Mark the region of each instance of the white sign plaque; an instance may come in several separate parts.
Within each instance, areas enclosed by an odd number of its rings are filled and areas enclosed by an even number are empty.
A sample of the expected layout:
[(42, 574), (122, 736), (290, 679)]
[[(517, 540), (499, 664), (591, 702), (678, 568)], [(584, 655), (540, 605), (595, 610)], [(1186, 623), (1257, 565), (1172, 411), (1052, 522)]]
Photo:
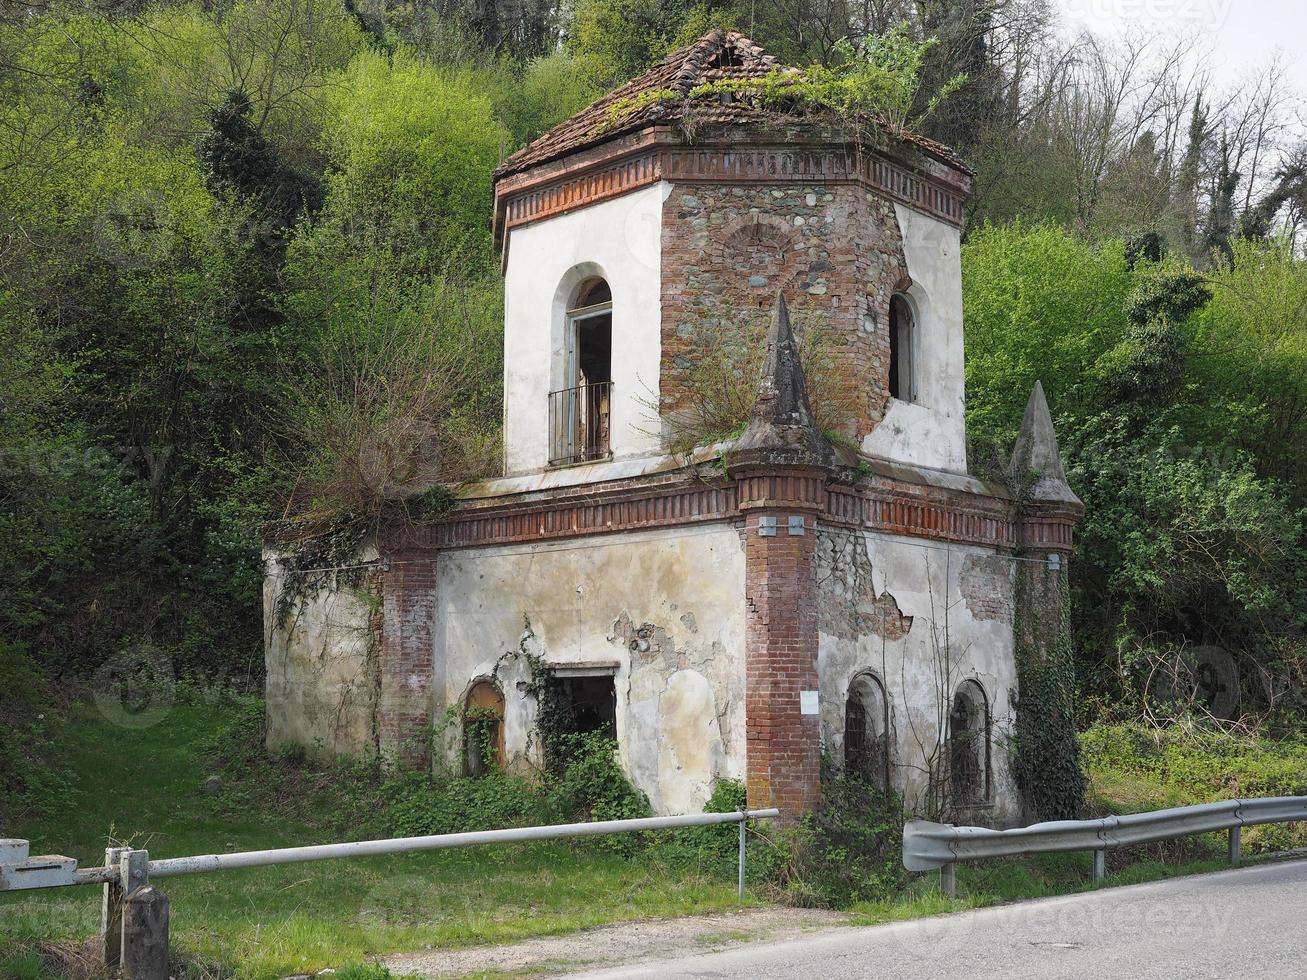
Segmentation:
[(819, 705), (818, 692), (814, 690), (806, 690), (800, 692), (800, 707), (802, 715), (815, 715), (819, 714)]

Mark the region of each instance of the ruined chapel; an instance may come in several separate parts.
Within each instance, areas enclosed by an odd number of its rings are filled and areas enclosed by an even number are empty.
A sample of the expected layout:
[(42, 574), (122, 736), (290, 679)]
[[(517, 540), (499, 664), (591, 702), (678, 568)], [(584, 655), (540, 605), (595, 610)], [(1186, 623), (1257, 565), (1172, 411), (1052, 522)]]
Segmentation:
[[(511, 771), (544, 764), (538, 721), (544, 683), (576, 731), (604, 731), (617, 742), (622, 767), (659, 813), (697, 812), (723, 777), (744, 781), (751, 806), (779, 806), (791, 820), (816, 800), (823, 765), (843, 766), (914, 801), (945, 789), (952, 812), (970, 822), (1006, 824), (1022, 816), (1008, 758), (1020, 643), (1038, 653), (1064, 616), (1072, 532), (1083, 507), (1066, 483), (1042, 390), (1033, 391), (1012, 467), (1022, 495), (968, 473), (959, 228), (974, 175), (945, 147), (905, 133), (852, 134), (829, 121), (782, 116), (705, 83), (762, 78), (783, 69), (745, 36), (716, 30), (510, 156), (495, 173), (494, 228), (505, 275), (503, 476), (461, 488), (453, 508), (433, 520), (376, 531), (337, 563), (362, 575), (323, 575), (286, 610), (290, 547), (270, 540), (265, 553), (268, 743), (333, 754), (430, 752), (475, 775), (484, 764), (465, 738), (469, 713), (489, 720), (493, 754)], [(752, 317), (765, 332), (765, 355), (745, 427), (715, 444), (673, 452), (679, 416), (692, 404), (703, 337), (729, 317)], [(818, 425), (800, 351), (817, 323), (839, 360), (848, 424), (833, 432)]]

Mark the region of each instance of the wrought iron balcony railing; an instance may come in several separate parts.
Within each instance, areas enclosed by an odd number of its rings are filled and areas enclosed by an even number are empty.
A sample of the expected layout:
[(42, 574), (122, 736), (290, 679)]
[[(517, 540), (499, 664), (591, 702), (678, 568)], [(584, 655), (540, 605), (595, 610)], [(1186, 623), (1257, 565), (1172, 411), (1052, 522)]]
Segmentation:
[(550, 465), (566, 465), (608, 458), (611, 454), (609, 429), (612, 382), (602, 382), (553, 391), (549, 395)]

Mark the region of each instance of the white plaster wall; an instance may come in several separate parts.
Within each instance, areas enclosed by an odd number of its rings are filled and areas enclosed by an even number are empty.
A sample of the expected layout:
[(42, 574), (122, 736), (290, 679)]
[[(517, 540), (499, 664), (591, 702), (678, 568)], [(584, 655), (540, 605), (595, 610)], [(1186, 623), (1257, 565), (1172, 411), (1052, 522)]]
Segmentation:
[[(842, 760), (845, 704), (851, 680), (868, 669), (881, 680), (890, 703), (894, 784), (904, 795), (910, 810), (917, 812), (927, 782), (926, 762), (937, 750), (954, 691), (966, 678), (978, 681), (988, 696), (992, 721), (993, 807), (968, 810), (968, 821), (1004, 825), (1019, 820), (1020, 808), (1007, 761), (1008, 734), (1012, 727), (1012, 697), (1017, 685), (1011, 619), (975, 617), (964, 593), (964, 577), (972, 588), (978, 582), (976, 566), (968, 567), (968, 557), (985, 560), (994, 573), (988, 584), (1010, 598), (1013, 581), (1011, 563), (993, 559), (994, 552), (974, 547), (952, 546), (869, 532), (822, 531), (824, 548), (819, 556), (819, 684), (823, 746), (834, 758)], [(870, 601), (889, 592), (903, 614), (914, 618), (910, 630), (900, 639), (884, 639), (870, 628), (852, 636), (846, 626), (859, 610), (870, 614)], [(848, 587), (855, 548), (862, 548), (870, 578), (861, 589)], [(844, 574), (832, 573), (831, 554)]]
[[(528, 651), (555, 665), (614, 664), (617, 734), (624, 768), (659, 813), (698, 812), (719, 777), (744, 778), (744, 554), (739, 532), (731, 525), (707, 525), (606, 536), (543, 545), (520, 545), (442, 553), (438, 566), (435, 648), (437, 715), (448, 705), (460, 706), (474, 681), (497, 673), (506, 701), (505, 744), (510, 766), (519, 770), (540, 764), (539, 746), (532, 740), (536, 706), (523, 690), (530, 673), (521, 652)], [(451, 761), (460, 758), (461, 733), (450, 729), (445, 748)]]
[(959, 230), (946, 223), (896, 203), (895, 209), (902, 233), (909, 274), (914, 283), (908, 295), (915, 311), (917, 335), (914, 346), (915, 403), (892, 399), (884, 418), (863, 441), (862, 449), (868, 454), (929, 468), (966, 472), (964, 343)]
[[(375, 656), (377, 635), (368, 630), (374, 606), (367, 592), (331, 577), (292, 605), (284, 621), (279, 621), (277, 604), (288, 576), (276, 550), (264, 549), (263, 614), (265, 641), (267, 746), (271, 749), (298, 746), (319, 758), (330, 759), (343, 754), (362, 755), (376, 750), (375, 721), (379, 678)], [(378, 554), (370, 545), (360, 552), (359, 562), (374, 561)]]
[[(658, 405), (661, 352), (661, 209), (671, 186), (665, 182), (510, 231), (505, 279), (505, 471), (508, 476), (538, 470), (548, 465), (548, 393), (563, 386), (560, 370), (564, 312), (577, 283), (596, 274), (607, 279), (613, 294), (613, 382), (610, 435), (613, 454), (616, 459), (660, 450), (659, 425), (652, 407)], [(587, 467), (602, 479), (603, 464)]]

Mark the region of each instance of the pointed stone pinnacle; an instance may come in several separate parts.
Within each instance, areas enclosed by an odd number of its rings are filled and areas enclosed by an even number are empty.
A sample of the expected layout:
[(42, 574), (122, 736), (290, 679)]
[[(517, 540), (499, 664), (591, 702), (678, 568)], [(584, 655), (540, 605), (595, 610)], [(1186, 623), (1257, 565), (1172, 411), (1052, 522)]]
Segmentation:
[(1052, 502), (1056, 501), (1081, 504), (1067, 482), (1049, 409), (1041, 382), (1037, 380), (1028, 401), (1019, 435), (1013, 453), (1011, 466), (1014, 483), (1023, 487), (1031, 473), (1036, 479), (1030, 493), (1032, 499)]
[(756, 400), (745, 431), (735, 445), (733, 452), (738, 456), (758, 456), (759, 460), (784, 465), (829, 466), (833, 458), (832, 447), (817, 425), (810, 406), (802, 364), (783, 295), (778, 294), (767, 342), (767, 351)]

